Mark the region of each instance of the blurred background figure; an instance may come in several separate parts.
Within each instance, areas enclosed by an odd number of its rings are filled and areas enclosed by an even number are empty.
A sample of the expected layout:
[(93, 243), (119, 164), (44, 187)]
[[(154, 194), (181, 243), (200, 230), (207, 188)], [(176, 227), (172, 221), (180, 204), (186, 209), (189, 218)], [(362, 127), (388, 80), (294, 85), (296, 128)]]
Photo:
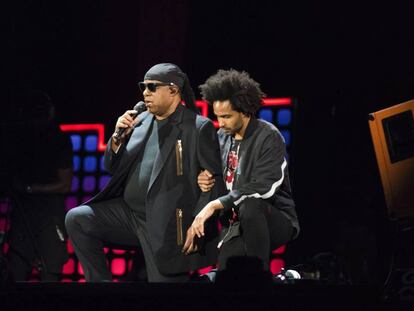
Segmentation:
[(41, 281), (58, 281), (64, 264), (68, 258), (66, 247), (66, 234), (64, 225), (65, 205), (65, 193), (70, 192), (72, 176), (72, 145), (69, 137), (61, 131), (55, 119), (55, 110), (49, 96), (44, 92), (37, 90), (24, 90), (15, 93), (12, 97), (8, 120), (2, 135), (6, 142), (7, 151), (2, 156), (7, 165), (2, 165), (8, 171), (2, 174), (2, 184), (10, 183), (9, 194), (11, 201), (11, 228), (7, 239), (10, 247), (7, 255), (8, 265), (14, 281), (26, 281), (33, 268), (38, 268)]

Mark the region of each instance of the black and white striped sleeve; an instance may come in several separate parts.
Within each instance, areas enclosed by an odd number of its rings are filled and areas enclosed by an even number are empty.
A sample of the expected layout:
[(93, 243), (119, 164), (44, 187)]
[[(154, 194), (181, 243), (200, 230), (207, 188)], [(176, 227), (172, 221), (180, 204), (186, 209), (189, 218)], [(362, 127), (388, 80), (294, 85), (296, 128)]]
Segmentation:
[[(260, 150), (256, 150), (260, 153), (255, 161), (252, 175), (244, 184), (239, 185), (226, 195), (219, 198), (224, 207), (225, 211), (231, 209), (240, 205), (245, 199), (249, 198), (268, 199), (274, 195), (283, 182), (287, 171), (287, 162), (285, 158), (285, 146), (283, 138), (278, 132), (272, 132), (271, 135), (267, 135), (262, 144)], [(243, 179), (247, 179), (245, 175)]]

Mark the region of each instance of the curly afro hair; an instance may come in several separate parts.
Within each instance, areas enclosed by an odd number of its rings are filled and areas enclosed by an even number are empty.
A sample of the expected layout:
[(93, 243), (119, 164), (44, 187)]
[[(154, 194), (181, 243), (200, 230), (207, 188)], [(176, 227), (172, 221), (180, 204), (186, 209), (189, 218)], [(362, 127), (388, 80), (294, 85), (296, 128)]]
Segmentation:
[(248, 116), (254, 116), (262, 104), (262, 100), (265, 95), (261, 90), (259, 84), (251, 78), (247, 72), (243, 71), (241, 72), (233, 69), (225, 70), (220, 69), (217, 73), (209, 77), (204, 84), (199, 86), (203, 100), (205, 100), (211, 105), (216, 101), (222, 101), (229, 100), (232, 106), (233, 110), (240, 112)]

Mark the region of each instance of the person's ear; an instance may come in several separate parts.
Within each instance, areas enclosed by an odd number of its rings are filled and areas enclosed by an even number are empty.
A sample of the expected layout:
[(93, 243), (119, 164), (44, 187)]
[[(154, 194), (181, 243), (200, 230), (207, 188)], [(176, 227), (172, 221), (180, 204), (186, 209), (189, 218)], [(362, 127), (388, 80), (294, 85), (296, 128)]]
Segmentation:
[(170, 94), (173, 95), (177, 95), (178, 93), (178, 89), (175, 87), (170, 87)]

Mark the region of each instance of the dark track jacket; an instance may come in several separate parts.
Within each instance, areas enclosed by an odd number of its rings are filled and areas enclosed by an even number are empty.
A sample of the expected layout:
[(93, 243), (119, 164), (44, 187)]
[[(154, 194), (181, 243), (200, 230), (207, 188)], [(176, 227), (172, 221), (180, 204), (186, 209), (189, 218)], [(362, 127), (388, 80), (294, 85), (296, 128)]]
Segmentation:
[[(177, 109), (169, 118), (169, 122), (162, 127), (159, 131), (166, 131), (162, 136), (166, 138), (160, 143), (160, 151), (155, 161), (150, 180), (146, 198), (146, 221), (157, 266), (161, 273), (168, 274), (179, 273), (207, 266), (215, 263), (217, 254), (217, 229), (216, 222), (213, 218), (206, 227), (206, 241), (201, 241), (204, 247), (202, 252), (187, 256), (180, 252), (185, 241), (187, 229), (191, 226), (194, 216), (209, 202), (217, 198), (224, 188), (221, 173), (220, 152), (215, 128), (210, 120), (196, 114), (183, 106), (179, 105)], [(111, 150), (111, 140), (108, 144), (104, 159), (105, 168), (113, 175), (107, 186), (88, 203), (92, 203), (123, 196), (126, 180), (138, 153), (144, 148), (144, 143), (155, 117), (148, 112), (144, 112), (138, 116), (140, 121), (135, 127), (128, 140), (116, 154)], [(209, 169), (216, 177), (216, 185), (210, 192), (202, 193), (197, 185), (197, 177), (202, 169)]]
[[(270, 204), (284, 213), (292, 223), (296, 231), (294, 238), (299, 234), (299, 226), (295, 209), (295, 205), (293, 200), (290, 186), (287, 163), (285, 158), (286, 150), (283, 137), (277, 128), (272, 124), (260, 119), (251, 118), (240, 146), (238, 159), (239, 164), (235, 172), (232, 190), (227, 194), (219, 198), (224, 207), (224, 211), (236, 208), (247, 198), (254, 198), (266, 200)], [(229, 151), (231, 147), (232, 137), (220, 129), (218, 133), (222, 159), (222, 164), (223, 176), (225, 176), (226, 166)]]

